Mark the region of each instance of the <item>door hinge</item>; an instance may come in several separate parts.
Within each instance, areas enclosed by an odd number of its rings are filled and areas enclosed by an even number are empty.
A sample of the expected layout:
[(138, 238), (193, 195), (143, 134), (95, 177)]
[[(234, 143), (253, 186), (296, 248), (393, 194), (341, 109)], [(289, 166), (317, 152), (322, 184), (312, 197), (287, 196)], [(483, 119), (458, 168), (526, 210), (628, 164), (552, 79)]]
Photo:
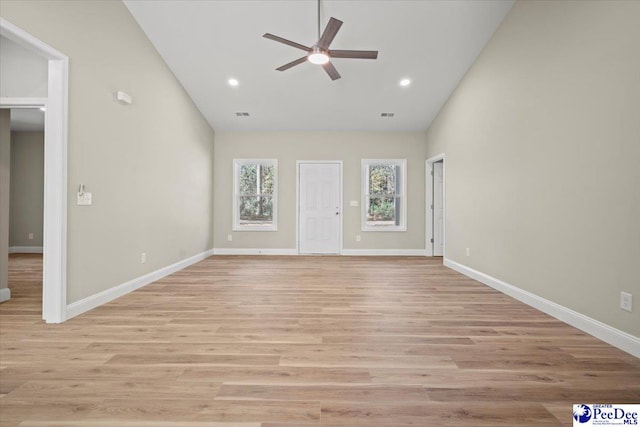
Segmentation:
[(430, 209), (433, 210), (434, 209), (434, 205), (432, 204), (431, 203)]
[(434, 243), (434, 239), (432, 237), (430, 240), (431, 243)]
[(433, 169), (431, 172), (431, 176), (434, 176), (434, 172)]

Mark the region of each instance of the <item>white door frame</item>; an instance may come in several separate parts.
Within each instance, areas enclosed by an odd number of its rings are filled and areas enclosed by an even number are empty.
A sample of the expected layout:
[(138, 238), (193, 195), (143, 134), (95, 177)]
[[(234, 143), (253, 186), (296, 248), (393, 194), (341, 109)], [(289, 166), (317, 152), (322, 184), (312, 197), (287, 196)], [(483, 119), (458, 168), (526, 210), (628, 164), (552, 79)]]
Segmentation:
[(297, 160), (296, 163), (296, 250), (299, 255), (300, 253), (299, 229), (300, 223), (300, 175), (300, 164), (338, 164), (340, 173), (339, 180), (339, 209), (340, 213), (339, 236), (339, 250), (338, 254), (342, 256), (343, 246), (343, 223), (344, 219), (343, 200), (343, 160), (329, 160), (325, 161), (319, 160)]
[(68, 57), (5, 19), (0, 18), (0, 34), (18, 44), (48, 59), (48, 91), (47, 98), (0, 98), (0, 107), (5, 108), (46, 107), (45, 122), (45, 136), (44, 205), (43, 248), (44, 252), (43, 263), (43, 319), (48, 323), (60, 323), (66, 320), (66, 270), (67, 248), (67, 134), (68, 112)]
[(443, 229), (443, 258), (446, 257), (446, 240), (445, 236), (446, 214), (446, 169), (445, 154), (443, 153), (426, 160), (426, 187), (426, 203), (425, 207), (426, 211), (425, 238), (425, 252), (426, 256), (433, 256), (433, 244), (431, 241), (434, 233), (433, 226), (433, 211), (430, 207), (434, 204), (433, 197), (433, 164), (439, 161), (443, 160), (443, 204), (444, 208)]

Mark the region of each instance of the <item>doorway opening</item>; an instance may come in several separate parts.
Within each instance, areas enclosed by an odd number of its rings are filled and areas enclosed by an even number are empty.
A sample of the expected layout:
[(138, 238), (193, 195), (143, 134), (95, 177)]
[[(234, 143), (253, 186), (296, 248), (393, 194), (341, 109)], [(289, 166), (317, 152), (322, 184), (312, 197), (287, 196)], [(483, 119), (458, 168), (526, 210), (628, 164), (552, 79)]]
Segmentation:
[[(10, 109), (10, 124), (9, 195), (8, 254), (7, 284), (13, 298), (17, 298), (26, 303), (23, 308), (30, 312), (38, 311), (41, 315), (42, 295), (43, 226), (44, 210), (44, 133), (45, 108), (30, 108)], [(3, 240), (3, 245), (8, 243)]]
[(426, 230), (426, 255), (430, 256), (445, 257), (445, 188), (445, 155), (441, 154), (431, 158), (426, 161)]

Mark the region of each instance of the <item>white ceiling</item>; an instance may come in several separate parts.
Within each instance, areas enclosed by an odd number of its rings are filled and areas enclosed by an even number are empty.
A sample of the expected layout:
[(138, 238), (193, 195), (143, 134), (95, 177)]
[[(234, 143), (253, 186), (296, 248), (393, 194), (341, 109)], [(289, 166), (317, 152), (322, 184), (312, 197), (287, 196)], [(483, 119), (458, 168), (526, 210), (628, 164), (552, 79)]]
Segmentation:
[(45, 113), (37, 108), (15, 108), (11, 109), (10, 118), (10, 127), (11, 131), (44, 131), (44, 121)]
[[(247, 130), (326, 130), (413, 131), (426, 129), (509, 10), (513, 2), (500, 0), (436, 1), (326, 0), (321, 3), (322, 28), (331, 16), (341, 20), (344, 24), (331, 45), (331, 49), (379, 50), (378, 60), (334, 59), (333, 63), (343, 77), (332, 82), (322, 68), (307, 62), (284, 72), (275, 71), (278, 67), (304, 55), (303, 51), (263, 38), (266, 32), (309, 46), (317, 41), (316, 1), (215, 1), (125, 0), (125, 4), (208, 121), (216, 131)], [(406, 76), (413, 81), (409, 87), (401, 88), (398, 81)], [(237, 88), (228, 87), (227, 80), (232, 77), (241, 82)], [(394, 112), (394, 118), (380, 118), (381, 112)], [(251, 117), (237, 117), (235, 112), (249, 112)]]

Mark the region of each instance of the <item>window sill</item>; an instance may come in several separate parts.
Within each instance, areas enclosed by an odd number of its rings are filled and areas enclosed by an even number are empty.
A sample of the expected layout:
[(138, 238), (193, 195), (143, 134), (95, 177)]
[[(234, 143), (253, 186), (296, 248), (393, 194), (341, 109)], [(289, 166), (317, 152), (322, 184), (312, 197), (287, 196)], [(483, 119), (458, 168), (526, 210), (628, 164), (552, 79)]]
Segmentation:
[(408, 228), (401, 226), (380, 226), (378, 227), (361, 227), (361, 231), (364, 232), (406, 232)]
[(248, 227), (234, 226), (233, 228), (232, 226), (232, 231), (243, 232), (252, 232), (254, 231), (259, 232), (278, 231), (277, 227)]

